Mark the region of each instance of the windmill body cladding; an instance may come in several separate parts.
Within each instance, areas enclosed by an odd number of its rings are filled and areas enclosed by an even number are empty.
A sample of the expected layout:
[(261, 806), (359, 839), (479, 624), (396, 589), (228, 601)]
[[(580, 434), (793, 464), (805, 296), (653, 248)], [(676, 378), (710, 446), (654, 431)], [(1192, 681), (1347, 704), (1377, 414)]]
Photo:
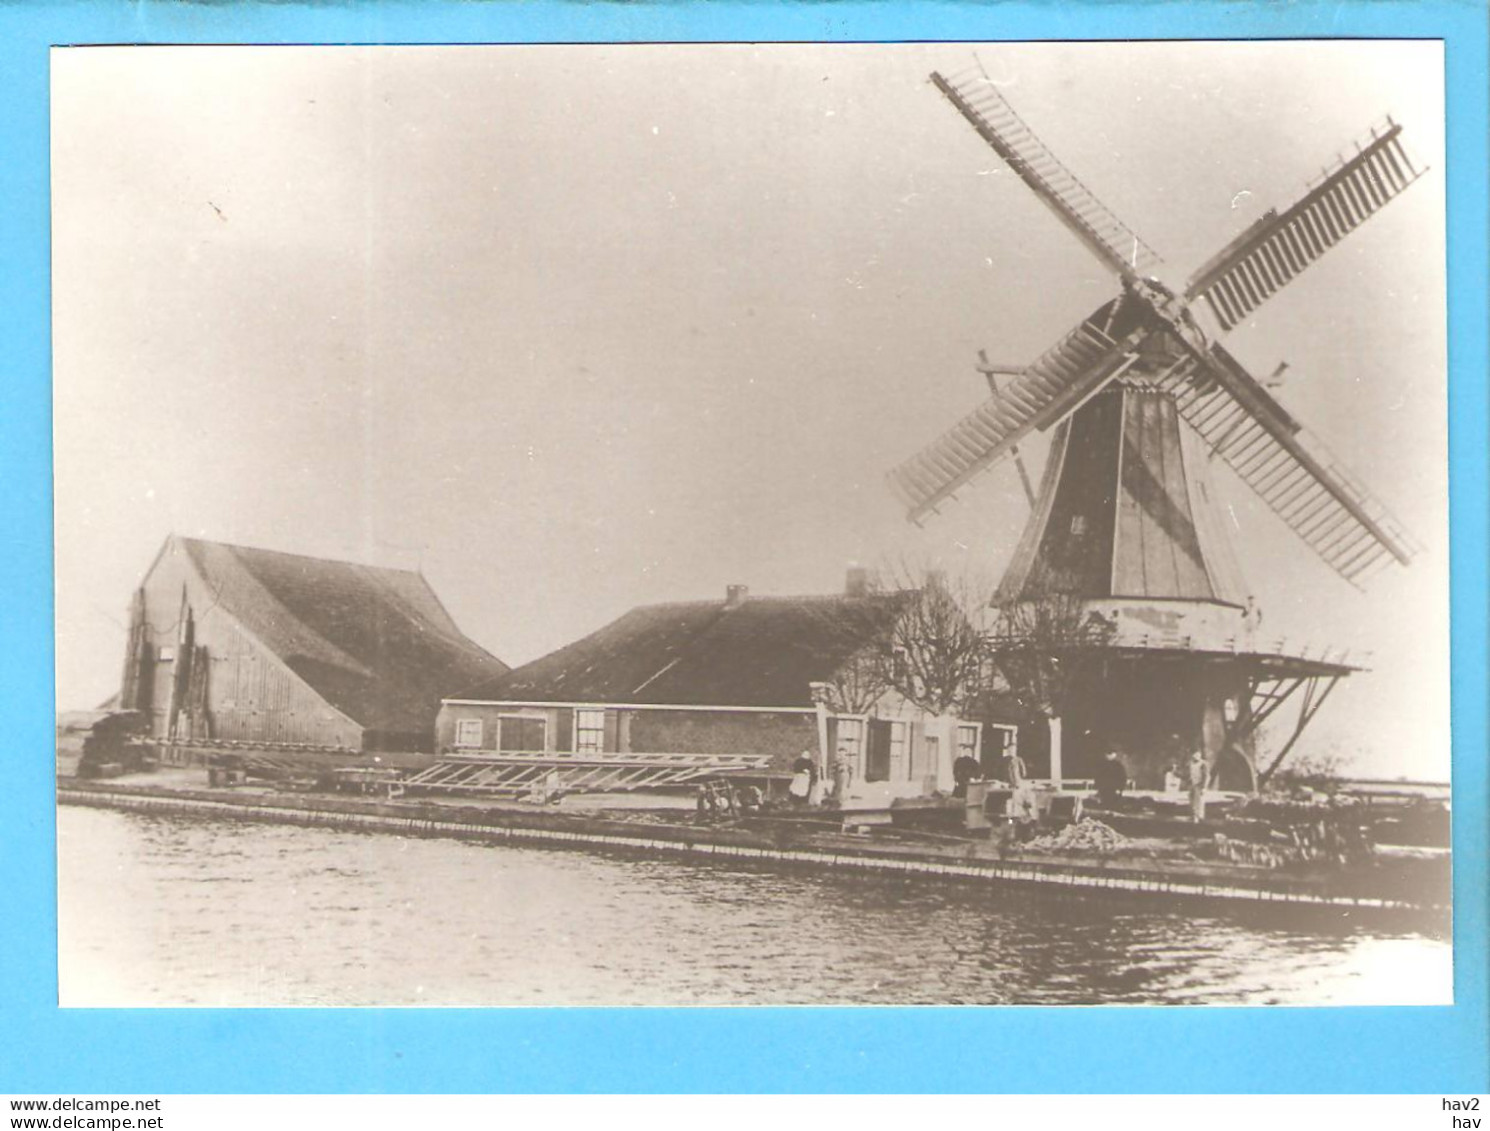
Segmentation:
[(1219, 515), (1209, 469), (1223, 462), (1341, 577), (1357, 587), (1381, 567), (1407, 563), (1416, 549), (1400, 523), (1203, 328), (1190, 303), (1201, 301), (1222, 333), (1236, 325), (1420, 176), (1403, 147), (1400, 126), (1389, 121), (1286, 210), (1269, 212), (1197, 272), (1180, 295), (1147, 275), (1160, 258), (1053, 155), (980, 70), (949, 78), (934, 73), (932, 83), (1064, 225), (1115, 274), (1121, 291), (935, 442), (892, 472), (891, 482), (918, 522), (1014, 450), (1031, 432), (1053, 430), (1043, 483), (995, 603), (1007, 607), (1055, 596), (1080, 598), (1088, 615), (1107, 628), (1099, 659), (1062, 708), (1068, 739), (1065, 773), (1084, 777), (1107, 748), (1124, 750), (1141, 785), (1157, 786), (1166, 766), (1200, 747), (1223, 784), (1250, 788), (1259, 770), (1254, 742), (1261, 723), (1292, 698), (1301, 706), (1285, 754), (1339, 678), (1354, 669), (1339, 657), (1261, 643), (1257, 616)]

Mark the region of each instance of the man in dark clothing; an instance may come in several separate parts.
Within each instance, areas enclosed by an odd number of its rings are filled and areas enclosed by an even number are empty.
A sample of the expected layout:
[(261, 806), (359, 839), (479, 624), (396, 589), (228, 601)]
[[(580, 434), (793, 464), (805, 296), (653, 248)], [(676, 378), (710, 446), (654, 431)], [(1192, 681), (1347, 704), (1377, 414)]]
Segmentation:
[(966, 798), (969, 783), (981, 777), (981, 766), (977, 759), (969, 754), (963, 754), (954, 761), (952, 768), (954, 783), (953, 797)]
[(1115, 750), (1109, 750), (1096, 769), (1095, 782), (1099, 800), (1106, 804), (1113, 804), (1121, 797), (1128, 785), (1128, 775), (1126, 767)]

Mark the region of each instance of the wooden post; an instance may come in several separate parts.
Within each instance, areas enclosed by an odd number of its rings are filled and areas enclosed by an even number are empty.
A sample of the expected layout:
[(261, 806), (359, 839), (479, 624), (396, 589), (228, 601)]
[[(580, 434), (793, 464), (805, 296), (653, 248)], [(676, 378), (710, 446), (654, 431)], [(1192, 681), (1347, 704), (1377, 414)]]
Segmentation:
[(130, 619), (123, 675), (121, 685), (119, 708), (125, 711), (148, 708), (149, 704), (144, 702), (141, 690), (143, 669), (148, 646), (146, 639), (146, 626), (144, 621), (145, 603), (144, 590), (142, 586), (136, 590), (130, 606)]
[(828, 696), (831, 690), (826, 683), (814, 682), (808, 686), (814, 703), (817, 738), (817, 766), (815, 776), (818, 786), (816, 792), (820, 795), (812, 800), (819, 800), (825, 787), (828, 763)]
[(172, 743), (177, 737), (177, 727), (179, 714), (186, 706), (189, 673), (194, 645), (194, 629), (191, 610), (183, 587), (181, 611), (175, 651), (172, 663), (170, 692), (165, 723), (165, 739)]
[(816, 704), (816, 721), (818, 745), (817, 770), (817, 777), (821, 780), (826, 773), (828, 764), (828, 713), (826, 703), (820, 699)]
[(938, 729), (941, 733), (938, 763), (935, 768), (938, 789), (949, 793), (954, 787), (955, 781), (952, 771), (952, 765), (958, 754), (957, 743), (959, 719), (955, 716), (943, 715), (938, 717)]
[(1061, 745), (1062, 723), (1060, 717), (1053, 715), (1047, 717), (1049, 737), (1050, 780), (1059, 789), (1063, 778), (1062, 754)]
[(1321, 677), (1314, 677), (1310, 679), (1294, 730), (1277, 755), (1265, 771), (1258, 775), (1257, 786), (1259, 790), (1270, 780), (1299, 739), (1309, 723), (1339, 682), (1342, 676), (1336, 675), (1329, 678), (1322, 692), (1316, 695), (1315, 690)]

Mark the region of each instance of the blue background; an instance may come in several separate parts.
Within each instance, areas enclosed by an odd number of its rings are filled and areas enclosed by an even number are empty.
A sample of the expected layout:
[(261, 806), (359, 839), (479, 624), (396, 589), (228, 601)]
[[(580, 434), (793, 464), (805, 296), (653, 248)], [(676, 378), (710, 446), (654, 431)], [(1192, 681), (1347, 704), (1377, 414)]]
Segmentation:
[[(1486, 981), (1487, 419), (1487, 7), (1483, 2), (1355, 3), (995, 4), (505, 4), (252, 5), (87, 3), (0, 7), (0, 331), (6, 344), (0, 455), (6, 489), (0, 493), (0, 704), (9, 734), (3, 753), (8, 798), (0, 812), (0, 921), (6, 959), (0, 983), (0, 1092), (669, 1091), (1177, 1091), (1490, 1092)], [(1456, 1006), (1451, 1008), (1237, 1009), (820, 1009), (485, 1011), (59, 1011), (56, 1002), (54, 866), (48, 137), (48, 47), (67, 43), (490, 42), (644, 40), (820, 40), (1270, 38), (1319, 36), (1444, 38), (1447, 63), (1453, 577)]]

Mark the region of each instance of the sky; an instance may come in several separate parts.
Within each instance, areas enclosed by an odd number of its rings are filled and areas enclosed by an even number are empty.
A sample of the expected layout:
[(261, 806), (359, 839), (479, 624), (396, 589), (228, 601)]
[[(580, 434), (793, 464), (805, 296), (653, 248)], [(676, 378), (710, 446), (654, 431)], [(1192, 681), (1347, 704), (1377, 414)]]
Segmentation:
[[(1332, 42), (1207, 44), (574, 46), (350, 48), (72, 48), (53, 51), (53, 252), (57, 659), (58, 708), (93, 707), (118, 689), (129, 595), (170, 533), (422, 571), (468, 636), (516, 666), (647, 602), (718, 597), (736, 581), (759, 593), (836, 592), (849, 565), (910, 561), (996, 578), (1028, 513), (1013, 467), (997, 467), (919, 530), (905, 521), (884, 475), (984, 399), (976, 353), (1023, 365), (1117, 291), (1115, 280), (1012, 175), (927, 80), (980, 62), (1047, 146), (1166, 261), (1157, 274), (1176, 285), (1269, 207), (1288, 206), (1326, 164), (1390, 112), (1426, 176), (1229, 335), (1224, 344), (1258, 377), (1290, 363), (1279, 398), (1406, 523), (1424, 552), (1362, 593), (1345, 584), (1218, 463), (1236, 547), (1270, 632), (1371, 656), (1371, 670), (1342, 683), (1303, 747), (1343, 755), (1356, 773), (1446, 777), (1449, 760), (1442, 57), (1437, 43)], [(1024, 445), (1037, 476), (1045, 441)]]

